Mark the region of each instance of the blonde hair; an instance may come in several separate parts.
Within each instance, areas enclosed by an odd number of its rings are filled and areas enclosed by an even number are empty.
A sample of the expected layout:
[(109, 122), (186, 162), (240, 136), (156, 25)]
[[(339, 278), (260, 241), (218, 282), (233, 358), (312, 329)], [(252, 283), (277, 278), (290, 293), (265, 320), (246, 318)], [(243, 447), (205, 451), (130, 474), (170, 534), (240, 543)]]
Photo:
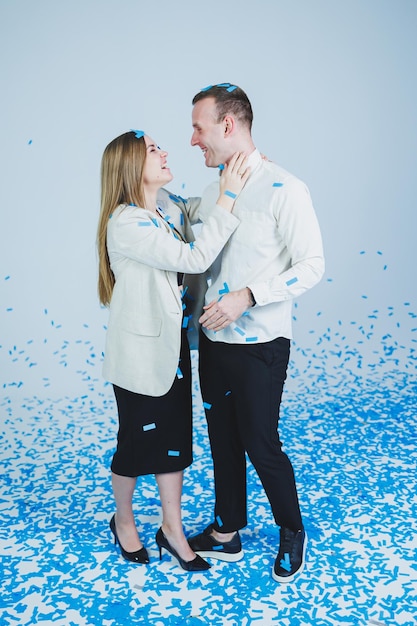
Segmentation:
[(104, 151), (101, 163), (101, 207), (97, 235), (97, 244), (99, 264), (98, 293), (100, 302), (105, 306), (109, 305), (115, 282), (115, 278), (110, 266), (106, 240), (107, 236), (107, 225), (113, 211), (121, 204), (133, 204), (140, 207), (145, 207), (143, 185), (143, 169), (146, 157), (146, 146), (144, 137), (137, 138), (135, 132), (128, 132), (116, 138), (108, 144)]

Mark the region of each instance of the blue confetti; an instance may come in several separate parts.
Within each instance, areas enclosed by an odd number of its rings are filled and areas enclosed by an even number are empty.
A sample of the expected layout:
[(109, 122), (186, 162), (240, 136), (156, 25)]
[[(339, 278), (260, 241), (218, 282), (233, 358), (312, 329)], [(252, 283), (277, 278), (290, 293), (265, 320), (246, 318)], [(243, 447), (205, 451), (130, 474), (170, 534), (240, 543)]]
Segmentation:
[(290, 556), (288, 553), (284, 553), (284, 559), (281, 559), (280, 564), (282, 568), (289, 572), (291, 571), (291, 567)]
[[(217, 292), (220, 294), (225, 294), (230, 292), (228, 285), (226, 282), (224, 282), (223, 289), (221, 289)], [(220, 302), (220, 299), (219, 300)]]
[(298, 279), (297, 277), (293, 277), (293, 278), (288, 280), (286, 283), (287, 286), (290, 286), (296, 283), (297, 281), (298, 283)]
[(282, 187), (283, 185), (283, 183), (279, 182), (274, 182), (272, 186), (275, 187)]
[(233, 85), (229, 83), (220, 83), (222, 84), (210, 85), (201, 89), (200, 91), (202, 92), (207, 91), (214, 87), (219, 87), (226, 88), (227, 91), (230, 92), (234, 91), (237, 87), (236, 85)]
[(146, 133), (142, 130), (138, 130), (130, 129), (132, 130), (130, 131), (135, 133), (135, 137), (139, 139), (143, 137), (145, 134)]
[(180, 455), (180, 451), (176, 450), (168, 450), (168, 456), (170, 456), (179, 457)]
[(144, 432), (151, 430), (156, 429), (156, 424), (154, 423), (150, 423), (143, 426), (143, 431), (146, 431)]
[(213, 405), (207, 402), (203, 402), (203, 405), (204, 409), (208, 409), (207, 410), (211, 409), (212, 406)]
[[(254, 467), (247, 465), (248, 524), (241, 532), (245, 560), (236, 564), (217, 562), (208, 573), (186, 578), (174, 558), (159, 563), (154, 550), (150, 567), (135, 569), (135, 576), (123, 577), (127, 570), (107, 526), (114, 511), (108, 473), (117, 431), (117, 409), (111, 384), (101, 381), (102, 342), (97, 346), (87, 338), (89, 323), (81, 327), (83, 339), (55, 341), (57, 325), (46, 323), (47, 337), (11, 341), (0, 349), (6, 362), (2, 383), (3, 395), (0, 401), (6, 435), (2, 449), (2, 520), (7, 531), (2, 540), (3, 568), (2, 597), (7, 601), (2, 616), (7, 623), (89, 624), (93, 614), (97, 623), (192, 624), (225, 624), (225, 615), (231, 624), (339, 624), (412, 625), (414, 621), (415, 572), (409, 537), (410, 520), (415, 519), (415, 460), (417, 325), (411, 303), (401, 301), (398, 307), (376, 308), (371, 297), (361, 304), (373, 303), (358, 320), (340, 319), (331, 327), (312, 330), (307, 326), (310, 342), (301, 346), (293, 341), (292, 381), (297, 388), (287, 387), (283, 400), (280, 433), (284, 442), (292, 443), (290, 451), (302, 500), (304, 523), (310, 537), (306, 567), (301, 576), (288, 586), (276, 585), (270, 575), (278, 544), (278, 532)], [(187, 534), (198, 532), (213, 519), (213, 482), (207, 427), (196, 375), (193, 388), (195, 455), (194, 464), (184, 472), (184, 522)], [(156, 485), (143, 476), (138, 514), (141, 536), (150, 548), (158, 526), (159, 499)], [(40, 370), (47, 350), (51, 359), (69, 375), (78, 376), (83, 395), (57, 397), (51, 366), (51, 379)], [(100, 515), (89, 515), (92, 492), (102, 508)], [(30, 395), (28, 383), (35, 377), (44, 394)], [(101, 544), (99, 554), (90, 549), (93, 534)], [(230, 391), (219, 391), (221, 402), (231, 403)], [(193, 375), (198, 371), (198, 354), (192, 351)], [(153, 439), (153, 422), (138, 428), (151, 431), (144, 436)], [(21, 363), (29, 380), (13, 373)]]

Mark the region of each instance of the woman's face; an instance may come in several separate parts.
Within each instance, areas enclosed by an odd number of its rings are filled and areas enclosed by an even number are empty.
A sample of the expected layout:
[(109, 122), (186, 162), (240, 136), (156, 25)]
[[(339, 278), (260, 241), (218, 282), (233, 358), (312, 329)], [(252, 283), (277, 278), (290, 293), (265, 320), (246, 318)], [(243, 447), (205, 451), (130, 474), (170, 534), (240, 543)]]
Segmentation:
[(153, 139), (145, 135), (144, 138), (146, 146), (146, 159), (144, 164), (143, 177), (144, 185), (160, 187), (170, 182), (173, 178), (170, 170), (167, 166), (167, 157), (168, 153), (160, 148)]

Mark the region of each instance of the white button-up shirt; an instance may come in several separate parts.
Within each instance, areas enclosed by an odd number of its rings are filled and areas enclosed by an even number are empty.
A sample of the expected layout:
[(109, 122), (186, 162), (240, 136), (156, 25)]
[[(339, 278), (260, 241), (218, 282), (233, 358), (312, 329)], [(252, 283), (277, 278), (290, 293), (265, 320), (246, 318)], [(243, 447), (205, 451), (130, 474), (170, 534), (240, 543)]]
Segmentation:
[[(202, 329), (210, 340), (231, 343), (261, 343), (280, 337), (292, 338), (292, 300), (319, 282), (324, 272), (324, 262), (322, 242), (319, 226), (307, 186), (296, 177), (272, 162), (263, 160), (257, 149), (249, 157), (248, 164), (251, 169), (250, 177), (235, 204), (233, 214), (240, 219), (240, 224), (212, 266), (210, 285), (206, 294), (206, 303), (219, 298), (225, 293), (246, 287), (250, 287), (257, 304), (224, 330), (217, 332)], [(200, 210), (201, 215), (210, 210), (219, 194), (219, 185), (216, 181), (208, 187), (204, 193)]]

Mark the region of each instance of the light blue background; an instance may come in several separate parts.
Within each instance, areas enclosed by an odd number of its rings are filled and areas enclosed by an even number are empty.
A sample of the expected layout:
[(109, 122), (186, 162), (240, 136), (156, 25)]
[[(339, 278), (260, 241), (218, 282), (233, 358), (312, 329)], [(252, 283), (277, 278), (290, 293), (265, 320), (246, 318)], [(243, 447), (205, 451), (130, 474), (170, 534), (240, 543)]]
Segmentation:
[(310, 188), (323, 233), (328, 271), (321, 284), (300, 299), (295, 310), (295, 345), (315, 351), (324, 332), (330, 336), (326, 349), (338, 351), (339, 329), (345, 343), (359, 345), (364, 359), (371, 361), (385, 333), (390, 333), (406, 354), (415, 338), (416, 284), (416, 115), (417, 3), (413, 0), (377, 0), (340, 2), (328, 0), (230, 2), (99, 0), (0, 0), (1, 114), (0, 118), (1, 218), (0, 241), (0, 381), (7, 393), (70, 395), (82, 393), (91, 377), (99, 377), (107, 312), (99, 307), (96, 295), (95, 235), (99, 208), (99, 166), (103, 149), (113, 137), (132, 128), (143, 128), (167, 150), (175, 179), (169, 188), (182, 195), (198, 195), (217, 173), (205, 168), (200, 150), (191, 147), (191, 97), (205, 85), (227, 81), (238, 84), (248, 93), (254, 107), (254, 138), (259, 150), (304, 180)]

